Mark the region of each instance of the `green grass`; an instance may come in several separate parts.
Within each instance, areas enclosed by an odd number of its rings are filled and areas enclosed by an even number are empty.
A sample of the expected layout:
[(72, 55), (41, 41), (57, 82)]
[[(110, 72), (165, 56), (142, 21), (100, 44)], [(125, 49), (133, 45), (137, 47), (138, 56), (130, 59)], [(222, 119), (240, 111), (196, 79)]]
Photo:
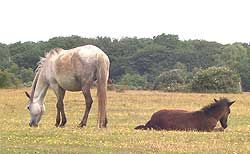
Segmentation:
[[(46, 99), (46, 112), (41, 121), (38, 128), (31, 128), (28, 126), (29, 118), (29, 114), (25, 107), (27, 100), (24, 91), (29, 89), (2, 89), (0, 92), (0, 153), (60, 153), (97, 153), (132, 154), (137, 153), (141, 154), (154, 153), (170, 154), (177, 153), (209, 153), (213, 154), (238, 153), (250, 153), (250, 93), (236, 94), (206, 94), (184, 93), (164, 93), (152, 91), (128, 91), (124, 93), (118, 93), (111, 91), (108, 92), (108, 102), (107, 106), (109, 123), (107, 129), (96, 129), (97, 119), (97, 114), (96, 91), (92, 90), (94, 102), (88, 121), (87, 127), (81, 129), (77, 127), (82, 117), (85, 106), (84, 105), (83, 97), (80, 92), (74, 93), (67, 93), (65, 99), (65, 109), (68, 122), (65, 128), (54, 128), (56, 108), (55, 106), (56, 96), (49, 90)], [(188, 110), (197, 110), (211, 102), (214, 98), (227, 97), (232, 100), (236, 100), (236, 103), (232, 106), (227, 129), (223, 132), (161, 131), (139, 131), (132, 129), (137, 125), (146, 123), (149, 119), (153, 112), (166, 108), (180, 108)]]

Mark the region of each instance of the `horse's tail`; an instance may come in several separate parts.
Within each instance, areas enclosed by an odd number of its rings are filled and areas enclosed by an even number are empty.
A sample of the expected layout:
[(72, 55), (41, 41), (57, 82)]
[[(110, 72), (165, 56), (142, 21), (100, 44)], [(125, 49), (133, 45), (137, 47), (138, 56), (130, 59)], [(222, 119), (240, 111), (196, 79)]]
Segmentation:
[(107, 122), (106, 111), (106, 102), (107, 98), (106, 94), (107, 90), (107, 84), (109, 73), (109, 60), (107, 59), (105, 54), (98, 54), (97, 57), (98, 61), (97, 66), (97, 75), (96, 73), (97, 79), (97, 87), (98, 105), (98, 126), (99, 128), (104, 127), (106, 127)]

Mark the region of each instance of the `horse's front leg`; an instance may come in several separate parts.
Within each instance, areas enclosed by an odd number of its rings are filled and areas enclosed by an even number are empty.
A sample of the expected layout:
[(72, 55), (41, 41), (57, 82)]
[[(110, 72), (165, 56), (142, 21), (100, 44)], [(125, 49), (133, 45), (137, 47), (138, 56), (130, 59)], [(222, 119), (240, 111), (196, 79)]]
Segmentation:
[(60, 121), (61, 117), (60, 119), (61, 116), (60, 111), (60, 104), (58, 101), (56, 105), (57, 110), (56, 117), (56, 121), (55, 126), (58, 127), (60, 123), (61, 119)]
[(63, 99), (60, 103), (60, 108), (62, 120), (60, 126), (60, 127), (64, 127), (67, 121), (64, 109), (64, 106)]
[(81, 127), (86, 126), (89, 113), (92, 106), (93, 101), (91, 96), (90, 87), (91, 86), (86, 86), (88, 87), (84, 87), (82, 90), (83, 94), (85, 98), (86, 106), (84, 114), (82, 120), (79, 125), (79, 127)]
[[(58, 126), (63, 127), (64, 127), (64, 124), (65, 126), (67, 119), (66, 121), (66, 116), (64, 110), (64, 105), (63, 101), (65, 94), (65, 90), (60, 87), (56, 85), (55, 84), (52, 88), (54, 91), (57, 97), (57, 102), (56, 107), (57, 109), (56, 122), (55, 126), (58, 127)], [(62, 117), (62, 121), (61, 121), (61, 117)], [(60, 121), (61, 123), (60, 125)]]

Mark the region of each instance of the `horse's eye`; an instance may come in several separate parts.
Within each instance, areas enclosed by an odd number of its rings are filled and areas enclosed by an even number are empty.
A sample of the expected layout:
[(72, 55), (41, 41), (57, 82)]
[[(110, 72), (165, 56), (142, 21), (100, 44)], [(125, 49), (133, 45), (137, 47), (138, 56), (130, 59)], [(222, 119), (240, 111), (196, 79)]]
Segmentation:
[(27, 109), (30, 110), (29, 106), (27, 106)]

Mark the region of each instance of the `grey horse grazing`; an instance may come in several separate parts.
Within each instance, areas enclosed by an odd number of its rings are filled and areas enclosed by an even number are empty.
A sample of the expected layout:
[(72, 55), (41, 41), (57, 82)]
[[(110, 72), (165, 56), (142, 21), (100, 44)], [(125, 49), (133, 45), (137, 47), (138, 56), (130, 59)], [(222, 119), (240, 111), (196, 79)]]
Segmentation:
[(86, 104), (85, 112), (81, 121), (79, 125), (81, 127), (86, 126), (87, 121), (90, 110), (93, 102), (90, 91), (90, 88), (94, 81), (97, 81), (98, 110), (98, 128), (106, 127), (107, 123), (106, 106), (106, 99), (107, 85), (109, 74), (110, 61), (108, 57), (102, 50), (95, 46), (91, 45), (88, 45), (68, 50), (64, 50), (60, 48), (53, 49), (47, 53), (46, 57), (41, 59), (37, 68), (35, 77), (32, 84), (32, 89), (31, 94), (25, 92), (30, 101), (29, 102), (28, 109), (30, 113), (30, 126), (37, 126), (45, 109), (44, 104), (44, 98), (49, 87), (53, 89), (54, 92), (57, 97), (57, 109), (56, 122), (55, 126), (58, 127), (58, 126), (63, 127), (66, 123), (66, 118), (64, 110), (64, 105), (63, 101), (66, 90), (71, 91), (82, 91), (85, 98)]

